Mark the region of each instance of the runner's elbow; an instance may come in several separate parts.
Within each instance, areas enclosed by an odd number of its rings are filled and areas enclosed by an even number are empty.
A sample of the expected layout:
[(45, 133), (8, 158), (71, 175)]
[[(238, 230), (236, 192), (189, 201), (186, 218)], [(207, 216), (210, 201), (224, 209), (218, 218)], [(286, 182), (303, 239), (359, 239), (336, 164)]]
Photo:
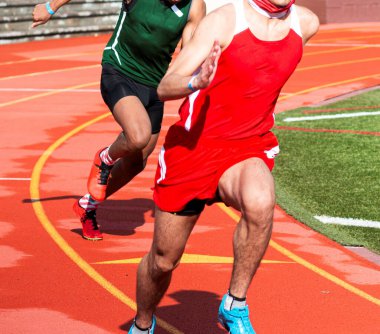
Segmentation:
[(157, 93), (160, 100), (163, 101), (167, 100), (169, 96), (168, 95), (168, 89), (166, 87), (165, 83), (162, 81), (161, 81), (157, 89)]

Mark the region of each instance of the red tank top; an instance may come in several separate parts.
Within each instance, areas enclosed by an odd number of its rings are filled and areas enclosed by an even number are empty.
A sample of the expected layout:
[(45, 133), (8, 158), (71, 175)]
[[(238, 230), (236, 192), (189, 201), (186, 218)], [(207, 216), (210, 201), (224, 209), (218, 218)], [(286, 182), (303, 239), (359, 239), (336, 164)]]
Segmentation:
[[(215, 77), (209, 87), (195, 92), (188, 96), (179, 109), (181, 119), (173, 127), (187, 133), (187, 140), (191, 139), (196, 140), (201, 137), (207, 139), (239, 140), (262, 135), (270, 131), (274, 124), (274, 107), (283, 86), (294, 71), (302, 56), (302, 38), (300, 34), (299, 23), (294, 4), (291, 8), (291, 28), (287, 36), (281, 40), (275, 41), (261, 41), (247, 27), (239, 28), (229, 46), (222, 52)], [(244, 19), (239, 16), (239, 11), (236, 6), (237, 22), (241, 23)]]

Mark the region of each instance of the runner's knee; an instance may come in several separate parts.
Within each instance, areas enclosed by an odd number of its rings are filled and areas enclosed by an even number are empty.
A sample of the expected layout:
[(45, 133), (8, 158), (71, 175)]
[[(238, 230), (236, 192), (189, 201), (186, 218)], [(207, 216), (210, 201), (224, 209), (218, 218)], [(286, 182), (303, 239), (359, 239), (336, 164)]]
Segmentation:
[(178, 266), (179, 262), (179, 260), (177, 261), (173, 261), (168, 257), (162, 255), (158, 255), (156, 254), (153, 258), (152, 268), (153, 272), (153, 276), (159, 276), (170, 273), (171, 272)]
[(275, 203), (275, 197), (272, 191), (268, 190), (265, 190), (258, 193), (254, 193), (244, 197), (242, 203), (242, 215), (246, 218), (247, 222), (260, 226), (264, 227), (272, 222), (273, 215)]
[(149, 129), (139, 128), (128, 131), (128, 133), (124, 131), (125, 143), (125, 145), (126, 151), (131, 152), (140, 151), (144, 149), (148, 144), (151, 137), (151, 132), (149, 127)]

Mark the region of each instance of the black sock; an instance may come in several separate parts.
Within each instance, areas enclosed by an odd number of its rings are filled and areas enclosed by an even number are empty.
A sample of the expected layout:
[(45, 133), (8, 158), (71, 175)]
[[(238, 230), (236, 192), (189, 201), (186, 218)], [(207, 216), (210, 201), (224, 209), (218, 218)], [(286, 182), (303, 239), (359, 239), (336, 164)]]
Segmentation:
[(228, 291), (228, 295), (232, 297), (233, 299), (237, 301), (244, 302), (246, 301), (246, 297), (243, 298), (239, 298), (233, 295)]
[(132, 332), (138, 334), (143, 334), (143, 333), (145, 334), (150, 332), (148, 331), (152, 328), (151, 327), (150, 325), (148, 328), (142, 328), (137, 325), (135, 321), (134, 325), (136, 329), (137, 330)]

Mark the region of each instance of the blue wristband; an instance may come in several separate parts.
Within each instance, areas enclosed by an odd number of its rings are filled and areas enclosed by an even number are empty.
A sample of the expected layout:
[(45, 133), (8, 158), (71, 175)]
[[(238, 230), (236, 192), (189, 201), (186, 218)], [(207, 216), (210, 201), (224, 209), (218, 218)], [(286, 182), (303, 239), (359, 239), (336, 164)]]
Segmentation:
[(194, 78), (194, 75), (189, 82), (187, 87), (193, 92), (197, 91), (196, 90), (192, 85), (192, 82)]
[(51, 8), (50, 3), (51, 2), (46, 2), (45, 6), (46, 8), (46, 9), (50, 15), (54, 15), (55, 13), (55, 11)]

